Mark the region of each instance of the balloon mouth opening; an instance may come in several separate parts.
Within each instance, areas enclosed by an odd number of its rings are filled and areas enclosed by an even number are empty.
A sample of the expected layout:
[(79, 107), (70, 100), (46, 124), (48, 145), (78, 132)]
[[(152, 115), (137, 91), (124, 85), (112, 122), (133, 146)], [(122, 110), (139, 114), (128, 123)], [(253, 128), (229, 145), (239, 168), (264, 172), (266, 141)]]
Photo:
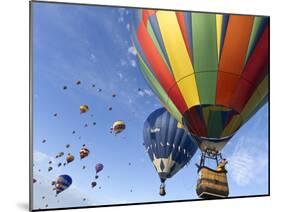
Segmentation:
[[(206, 140), (211, 142), (216, 141), (214, 142), (219, 142), (223, 140), (229, 140), (236, 132), (241, 126), (243, 121), (241, 116), (239, 112), (232, 108), (221, 105), (209, 104), (204, 104), (200, 105), (197, 105), (190, 108), (184, 112), (182, 119), (182, 123), (184, 127), (192, 136), (202, 140)], [(237, 125), (230, 132), (225, 135), (223, 135), (225, 129), (228, 125), (234, 118)], [(215, 131), (212, 129), (212, 135), (209, 131), (209, 127), (214, 124), (218, 124), (219, 129)]]

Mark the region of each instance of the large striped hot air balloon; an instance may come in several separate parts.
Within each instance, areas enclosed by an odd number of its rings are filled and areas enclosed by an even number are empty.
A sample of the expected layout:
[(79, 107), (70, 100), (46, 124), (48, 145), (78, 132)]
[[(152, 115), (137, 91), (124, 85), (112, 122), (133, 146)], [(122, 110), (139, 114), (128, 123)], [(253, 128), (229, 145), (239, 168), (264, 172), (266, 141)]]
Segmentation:
[(140, 68), (146, 80), (167, 110), (190, 132), (197, 142), (200, 149), (204, 152), (210, 151), (215, 154), (221, 150), (243, 124), (247, 122), (268, 100), (269, 54), (269, 21), (268, 17), (241, 15), (215, 14), (192, 12), (179, 12), (155, 10), (138, 10), (133, 41), (137, 51)]
[(197, 149), (197, 147), (189, 133), (186, 133), (184, 129), (182, 129), (177, 120), (170, 115), (168, 111), (164, 108), (160, 108), (151, 113), (146, 120), (144, 124), (143, 135), (145, 148), (160, 178), (161, 182), (160, 191), (160, 195), (165, 195), (165, 182), (167, 178), (171, 178), (189, 162), (195, 153)]

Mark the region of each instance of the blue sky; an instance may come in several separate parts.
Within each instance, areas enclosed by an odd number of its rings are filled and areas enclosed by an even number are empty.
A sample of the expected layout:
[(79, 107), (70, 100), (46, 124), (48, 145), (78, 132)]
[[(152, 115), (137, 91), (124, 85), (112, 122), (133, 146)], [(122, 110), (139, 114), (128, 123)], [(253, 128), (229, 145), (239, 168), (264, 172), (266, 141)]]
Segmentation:
[[(131, 36), (133, 9), (41, 3), (33, 3), (33, 59), (34, 87), (33, 91), (34, 107), (34, 178), (38, 179), (34, 186), (34, 208), (44, 208), (47, 203), (49, 208), (86, 206), (93, 205), (159, 201), (186, 199), (196, 199), (195, 187), (197, 175), (195, 164), (199, 158), (199, 152), (194, 156), (189, 165), (182, 170), (166, 183), (167, 196), (161, 198), (158, 193), (160, 182), (156, 172), (144, 150), (142, 138), (142, 132), (143, 122), (150, 113), (161, 106), (147, 85), (139, 71), (134, 49), (130, 40)], [(224, 149), (222, 154), (229, 159), (228, 176), (230, 191), (230, 196), (265, 194), (268, 190), (268, 160), (268, 125), (268, 105), (266, 104), (247, 124), (243, 126)], [(50, 182), (62, 174), (68, 174), (73, 178), (73, 183), (70, 188), (63, 192), (56, 198)], [(66, 158), (55, 159), (55, 155), (60, 151), (73, 154), (77, 159), (67, 166), (59, 168), (55, 165)], [(127, 129), (122, 133), (116, 136), (108, 133), (113, 121), (123, 119), (127, 125)], [(94, 165), (100, 162), (104, 164), (104, 169), (100, 174), (97, 187), (92, 189), (90, 185), (95, 175)], [(79, 150), (84, 143), (91, 151), (89, 158), (79, 160)], [(90, 109), (88, 113), (80, 115), (79, 108), (80, 104), (88, 104)], [(53, 161), (53, 171), (47, 172), (49, 159)], [(81, 85), (75, 85), (76, 80), (81, 80)], [(69, 88), (66, 90), (61, 89), (65, 84)], [(116, 98), (111, 98), (113, 93), (117, 94)], [(66, 149), (65, 144), (70, 144), (70, 148)], [(113, 111), (108, 111), (108, 107), (112, 107)], [(42, 144), (42, 139), (46, 139), (46, 143)], [(74, 129), (76, 134), (71, 134)], [(84, 164), (86, 169), (82, 170)], [(87, 123), (88, 127), (83, 127)], [(102, 91), (98, 92), (99, 87)], [(55, 112), (58, 116), (54, 117)]]

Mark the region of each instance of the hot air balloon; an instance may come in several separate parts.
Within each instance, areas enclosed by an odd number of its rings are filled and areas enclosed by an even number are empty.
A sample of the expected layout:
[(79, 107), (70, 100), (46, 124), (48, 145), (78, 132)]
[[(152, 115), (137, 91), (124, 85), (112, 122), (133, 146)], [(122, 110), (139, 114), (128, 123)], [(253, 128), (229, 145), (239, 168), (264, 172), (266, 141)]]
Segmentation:
[(115, 121), (113, 124), (111, 128), (111, 133), (114, 133), (115, 135), (121, 133), (126, 127), (125, 122), (121, 120), (117, 120), (119, 121)]
[(160, 108), (151, 113), (146, 120), (144, 124), (143, 135), (145, 147), (148, 154), (161, 180), (160, 193), (161, 197), (165, 195), (165, 182), (167, 178), (171, 178), (173, 176), (190, 161), (193, 156), (198, 148), (190, 134), (185, 132), (185, 130), (177, 127), (178, 121), (170, 115), (170, 113), (164, 108)]
[(81, 105), (80, 108), (80, 114), (86, 113), (89, 109), (88, 105)]
[(67, 86), (63, 86), (63, 90), (66, 90), (67, 88)]
[(60, 152), (54, 157), (58, 158), (63, 156), (64, 154), (64, 152)]
[(74, 156), (69, 153), (66, 158), (67, 163), (69, 163), (73, 161), (74, 160)]
[(99, 163), (98, 164), (97, 163), (95, 167), (96, 175), (95, 177), (97, 180), (98, 176), (97, 174), (101, 171), (102, 171), (104, 167), (103, 164)]
[(89, 149), (82, 147), (84, 148), (81, 148), (79, 152), (80, 156), (80, 159), (82, 159), (88, 156), (90, 152)]
[[(269, 40), (269, 21), (268, 17), (255, 16), (219, 14), (212, 14), (193, 12), (179, 12), (155, 10), (138, 10), (134, 36), (134, 44), (137, 50), (140, 68), (146, 80), (163, 105), (191, 134), (196, 141), (202, 153), (200, 167), (204, 166), (205, 157), (210, 157), (218, 162), (218, 154), (240, 128), (244, 124), (268, 101)], [(228, 196), (228, 192), (221, 196)]]
[(220, 151), (227, 142), (242, 125), (253, 116), (258, 109), (267, 102), (268, 90), (268, 29), (268, 18), (263, 17), (198, 13), (194, 12), (176, 12), (152, 10), (141, 10), (134, 40), (138, 54), (141, 69), (148, 82), (163, 104), (192, 134), (196, 139), (201, 150), (207, 150)]
[(70, 146), (70, 144), (68, 144), (67, 143), (66, 148), (69, 148)]
[(76, 82), (76, 85), (80, 85), (81, 83), (80, 79), (79, 81), (78, 79)]
[(94, 188), (97, 184), (94, 180), (91, 184), (92, 188)]
[(68, 175), (60, 175), (56, 181), (55, 184), (55, 188), (56, 194), (59, 194), (60, 193), (69, 187), (72, 183), (72, 178)]

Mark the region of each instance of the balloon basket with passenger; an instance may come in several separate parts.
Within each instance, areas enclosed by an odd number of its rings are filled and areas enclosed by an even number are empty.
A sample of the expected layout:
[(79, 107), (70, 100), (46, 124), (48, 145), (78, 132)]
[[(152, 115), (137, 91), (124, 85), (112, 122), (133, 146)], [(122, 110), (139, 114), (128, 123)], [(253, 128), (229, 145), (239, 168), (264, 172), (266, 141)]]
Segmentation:
[[(207, 152), (202, 152), (201, 156), (200, 165), (197, 165), (198, 169), (198, 177), (196, 189), (196, 194), (197, 192), (198, 197), (205, 199), (209, 199), (224, 198), (228, 197), (229, 193), (228, 183), (227, 178), (227, 171), (225, 168), (226, 163), (227, 165), (227, 160), (223, 158), (222, 159), (221, 153), (218, 153), (210, 151), (205, 151)], [(205, 165), (206, 160), (208, 160), (215, 161), (216, 165), (216, 169), (213, 169)]]

